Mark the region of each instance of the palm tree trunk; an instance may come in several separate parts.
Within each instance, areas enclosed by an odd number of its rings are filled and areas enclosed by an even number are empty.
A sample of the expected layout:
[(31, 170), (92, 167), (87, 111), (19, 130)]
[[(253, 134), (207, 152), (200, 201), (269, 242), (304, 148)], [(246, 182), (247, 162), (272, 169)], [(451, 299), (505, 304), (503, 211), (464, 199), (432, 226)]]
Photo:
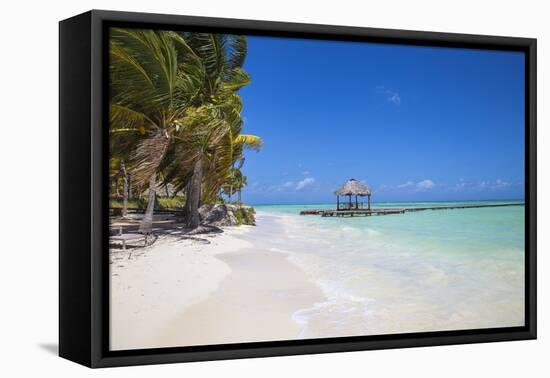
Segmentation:
[(200, 206), (201, 188), (202, 179), (203, 171), (202, 161), (199, 157), (199, 160), (195, 163), (192, 176), (188, 185), (187, 191), (187, 195), (185, 207), (186, 218), (186, 226), (190, 228), (197, 228), (200, 224), (200, 216), (198, 210)]
[(115, 180), (116, 185), (115, 183), (116, 198), (119, 199), (120, 199), (119, 181), (119, 177), (120, 178), (118, 174), (117, 173)]
[(149, 183), (148, 204), (143, 218), (140, 224), (139, 231), (147, 234), (151, 232), (155, 205), (156, 191), (155, 193), (156, 181), (156, 174), (153, 174), (150, 179)]
[(126, 218), (128, 213), (128, 177), (124, 161), (122, 160), (121, 159), (120, 166), (120, 170), (122, 175), (123, 185), (123, 203), (122, 214), (121, 214), (123, 218)]
[(240, 205), (242, 203), (241, 198), (241, 189), (238, 189), (238, 201)]
[(128, 173), (128, 198), (130, 201), (133, 197), (132, 188), (132, 177), (131, 173)]

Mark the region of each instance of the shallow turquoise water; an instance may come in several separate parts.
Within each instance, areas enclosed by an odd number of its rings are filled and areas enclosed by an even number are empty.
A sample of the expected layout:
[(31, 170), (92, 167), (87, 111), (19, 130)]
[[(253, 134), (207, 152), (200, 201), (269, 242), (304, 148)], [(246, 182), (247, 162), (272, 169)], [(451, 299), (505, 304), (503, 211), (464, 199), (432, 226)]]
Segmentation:
[[(273, 250), (287, 253), (290, 259), (304, 270), (312, 280), (321, 286), (329, 300), (295, 314), (295, 320), (304, 325), (303, 337), (319, 337), (349, 335), (516, 326), (524, 324), (524, 206), (424, 211), (382, 216), (343, 218), (298, 215), (300, 210), (311, 208), (334, 208), (334, 204), (320, 205), (277, 205), (255, 206), (258, 213), (258, 225), (278, 226), (280, 235), (269, 240)], [(415, 207), (451, 205), (458, 202), (419, 203), (395, 203), (373, 204), (373, 207)]]
[[(524, 238), (524, 206), (497, 207), (411, 212), (411, 213), (382, 216), (361, 217), (325, 218), (313, 215), (299, 216), (300, 210), (313, 209), (334, 208), (334, 204), (318, 205), (264, 205), (255, 207), (258, 211), (299, 217), (308, 227), (316, 227), (320, 230), (332, 231), (333, 227), (348, 227), (350, 233), (372, 230), (388, 242), (396, 245), (405, 244), (410, 248), (415, 248), (418, 252), (427, 253), (436, 249), (438, 253), (467, 254), (477, 255), (483, 250), (485, 258), (489, 253), (499, 257), (505, 250), (513, 256), (523, 258)], [(403, 208), (462, 204), (466, 205), (499, 203), (507, 203), (500, 201), (477, 202), (435, 202), (389, 203), (373, 204), (373, 207), (396, 207)]]

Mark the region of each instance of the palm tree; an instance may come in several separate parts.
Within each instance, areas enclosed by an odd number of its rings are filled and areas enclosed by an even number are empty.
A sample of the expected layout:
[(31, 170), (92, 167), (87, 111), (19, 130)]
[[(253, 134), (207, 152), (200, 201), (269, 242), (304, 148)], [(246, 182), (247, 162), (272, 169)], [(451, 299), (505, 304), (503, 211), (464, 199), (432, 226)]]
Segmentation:
[[(187, 193), (186, 206), (186, 219), (188, 227), (196, 227), (200, 221), (198, 214), (198, 207), (201, 202), (212, 203), (216, 201), (218, 192), (232, 174), (235, 161), (239, 160), (241, 166), (244, 161), (242, 157), (244, 148), (259, 149), (262, 143), (262, 139), (256, 136), (239, 134), (242, 123), (234, 120), (240, 121), (240, 99), (237, 95), (233, 94), (233, 99), (236, 103), (227, 100), (221, 105), (208, 104), (201, 107), (189, 109), (183, 119), (175, 122), (180, 126), (179, 132), (175, 137), (175, 142), (168, 152), (165, 160), (166, 164), (162, 165), (164, 178), (167, 182), (171, 182), (177, 191), (185, 188)], [(227, 116), (229, 109), (236, 110), (239, 117), (234, 119)], [(197, 208), (189, 207), (190, 204), (196, 204)], [(193, 186), (198, 189), (193, 191)]]
[(197, 97), (197, 111), (192, 122), (200, 122), (199, 127), (209, 130), (199, 135), (190, 146), (195, 156), (193, 160), (193, 168), (190, 172), (187, 183), (187, 194), (185, 208), (187, 216), (187, 227), (196, 228), (200, 222), (198, 211), (202, 199), (211, 200), (215, 197), (225, 178), (229, 174), (234, 158), (233, 147), (242, 127), (242, 120), (240, 114), (242, 107), (241, 99), (235, 92), (250, 82), (249, 76), (242, 68), (247, 50), (246, 36), (200, 33), (182, 33), (188, 44), (204, 63), (205, 69), (201, 95)]
[(258, 149), (263, 141), (257, 136), (240, 134), (243, 122), (240, 115), (242, 108), (241, 98), (234, 92), (251, 81), (241, 67), (246, 53), (246, 40), (244, 36), (192, 33), (177, 34), (165, 31), (113, 29), (111, 33), (110, 48), (110, 91), (110, 132), (111, 156), (123, 159), (136, 187), (149, 190), (148, 204), (140, 229), (146, 230), (151, 228), (156, 194), (157, 178), (160, 171), (165, 185), (170, 182), (176, 186), (175, 191), (186, 189), (186, 225), (195, 229), (200, 223), (198, 208), (202, 200), (212, 202), (235, 162), (243, 157), (243, 148), (248, 147)]
[(224, 193), (228, 196), (228, 202), (230, 203), (232, 202), (232, 198), (235, 190), (236, 185), (235, 170), (233, 169), (232, 168), (231, 172), (226, 178), (223, 184), (222, 185), (222, 189)]
[(110, 41), (110, 136), (112, 156), (118, 154), (126, 157), (132, 167), (132, 179), (139, 188), (148, 184), (149, 199), (146, 211), (140, 227), (141, 230), (150, 230), (152, 224), (157, 176), (161, 164), (177, 131), (174, 121), (181, 118), (201, 93), (204, 67), (201, 60), (188, 45), (181, 35), (174, 32), (131, 29), (111, 29)]
[(236, 180), (236, 183), (235, 181), (237, 192), (238, 198), (237, 200), (240, 206), (242, 203), (242, 197), (241, 199), (242, 190), (247, 184), (247, 176), (244, 175), (240, 169), (238, 169), (235, 176)]
[[(247, 184), (247, 177), (242, 173), (241, 169), (244, 164), (245, 158), (243, 157), (236, 162), (236, 166), (232, 167), (230, 174), (226, 178), (222, 186), (223, 192), (229, 197), (229, 201), (231, 204), (233, 194), (237, 191), (237, 202), (241, 204), (241, 194), (242, 190)], [(250, 144), (244, 145), (250, 148), (259, 149), (261, 146), (261, 139), (258, 137), (254, 137), (254, 139), (250, 140)], [(249, 137), (248, 135), (240, 135), (242, 140)]]
[(120, 160), (120, 172), (122, 176), (123, 184), (123, 206), (121, 214), (122, 218), (126, 218), (128, 214), (128, 200), (129, 192), (128, 175), (125, 164), (124, 160)]
[(244, 150), (247, 149), (258, 151), (260, 150), (263, 144), (263, 140), (259, 137), (254, 135), (248, 134), (239, 134), (235, 140), (234, 155), (234, 161), (238, 165), (234, 168), (233, 179), (233, 184), (236, 188), (238, 193), (238, 202), (241, 202), (241, 192), (243, 187), (247, 185), (247, 177), (242, 174), (241, 169), (244, 164), (245, 160), (244, 155)]

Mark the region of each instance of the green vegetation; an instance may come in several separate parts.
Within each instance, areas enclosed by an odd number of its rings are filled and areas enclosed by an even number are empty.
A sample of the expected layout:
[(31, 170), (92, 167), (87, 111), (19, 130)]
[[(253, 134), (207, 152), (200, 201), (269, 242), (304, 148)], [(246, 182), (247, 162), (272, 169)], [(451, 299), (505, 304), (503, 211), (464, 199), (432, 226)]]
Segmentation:
[(255, 211), (253, 207), (240, 206), (239, 205), (234, 212), (234, 214), (237, 220), (239, 225), (255, 225)]
[[(165, 210), (181, 210), (186, 200), (182, 197), (157, 197), (156, 199), (158, 207)], [(147, 197), (128, 200), (127, 209), (146, 209), (148, 201)], [(123, 200), (115, 199), (110, 199), (110, 208), (114, 209), (118, 209), (122, 210), (124, 206)]]
[(242, 173), (241, 168), (242, 164), (239, 164), (239, 166), (232, 169), (222, 186), (223, 193), (227, 195), (229, 199), (229, 202), (232, 202), (232, 198), (235, 192), (237, 193), (237, 203), (241, 203), (241, 194), (242, 190), (247, 184), (247, 177)]
[[(146, 208), (147, 204), (147, 200), (142, 198), (143, 199), (136, 199), (128, 200), (127, 203), (127, 209), (142, 209)], [(124, 200), (114, 199), (110, 199), (109, 203), (109, 207), (112, 209), (122, 210), (124, 206), (123, 201)]]
[[(112, 196), (122, 199), (122, 213), (124, 217), (134, 200), (131, 196), (148, 191), (147, 207), (141, 226), (142, 230), (151, 229), (153, 215), (158, 187), (172, 185), (174, 192), (185, 193), (186, 226), (196, 228), (200, 221), (198, 210), (200, 205), (219, 202), (222, 192), (228, 194), (225, 188), (234, 186), (240, 201), (240, 192), (246, 184), (246, 177), (239, 172), (244, 162), (244, 148), (260, 150), (263, 141), (255, 135), (240, 134), (243, 124), (241, 116), (242, 102), (237, 90), (250, 83), (250, 77), (242, 68), (246, 55), (247, 45), (245, 36), (202, 33), (179, 33), (175, 32), (131, 29), (112, 29), (110, 37), (110, 125), (110, 175), (112, 182)], [(230, 188), (229, 201), (234, 193)]]

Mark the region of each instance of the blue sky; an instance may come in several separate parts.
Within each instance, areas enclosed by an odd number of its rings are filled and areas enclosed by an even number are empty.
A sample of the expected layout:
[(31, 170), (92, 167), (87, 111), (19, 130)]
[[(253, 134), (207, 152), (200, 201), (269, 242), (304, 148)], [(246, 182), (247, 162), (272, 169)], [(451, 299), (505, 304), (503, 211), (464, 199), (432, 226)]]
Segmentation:
[(243, 201), (254, 204), (291, 203), (317, 203), (334, 201), (333, 191), (351, 177), (366, 182), (373, 191), (373, 201), (454, 200), (467, 199), (518, 199), (524, 196), (524, 58), (522, 53), (475, 50), (261, 37), (248, 37), (249, 48), (245, 68), (252, 76), (252, 83), (240, 91), (243, 101), (244, 132), (262, 136), (265, 144), (260, 152), (247, 152), (243, 171), (248, 177), (248, 186), (243, 192)]

